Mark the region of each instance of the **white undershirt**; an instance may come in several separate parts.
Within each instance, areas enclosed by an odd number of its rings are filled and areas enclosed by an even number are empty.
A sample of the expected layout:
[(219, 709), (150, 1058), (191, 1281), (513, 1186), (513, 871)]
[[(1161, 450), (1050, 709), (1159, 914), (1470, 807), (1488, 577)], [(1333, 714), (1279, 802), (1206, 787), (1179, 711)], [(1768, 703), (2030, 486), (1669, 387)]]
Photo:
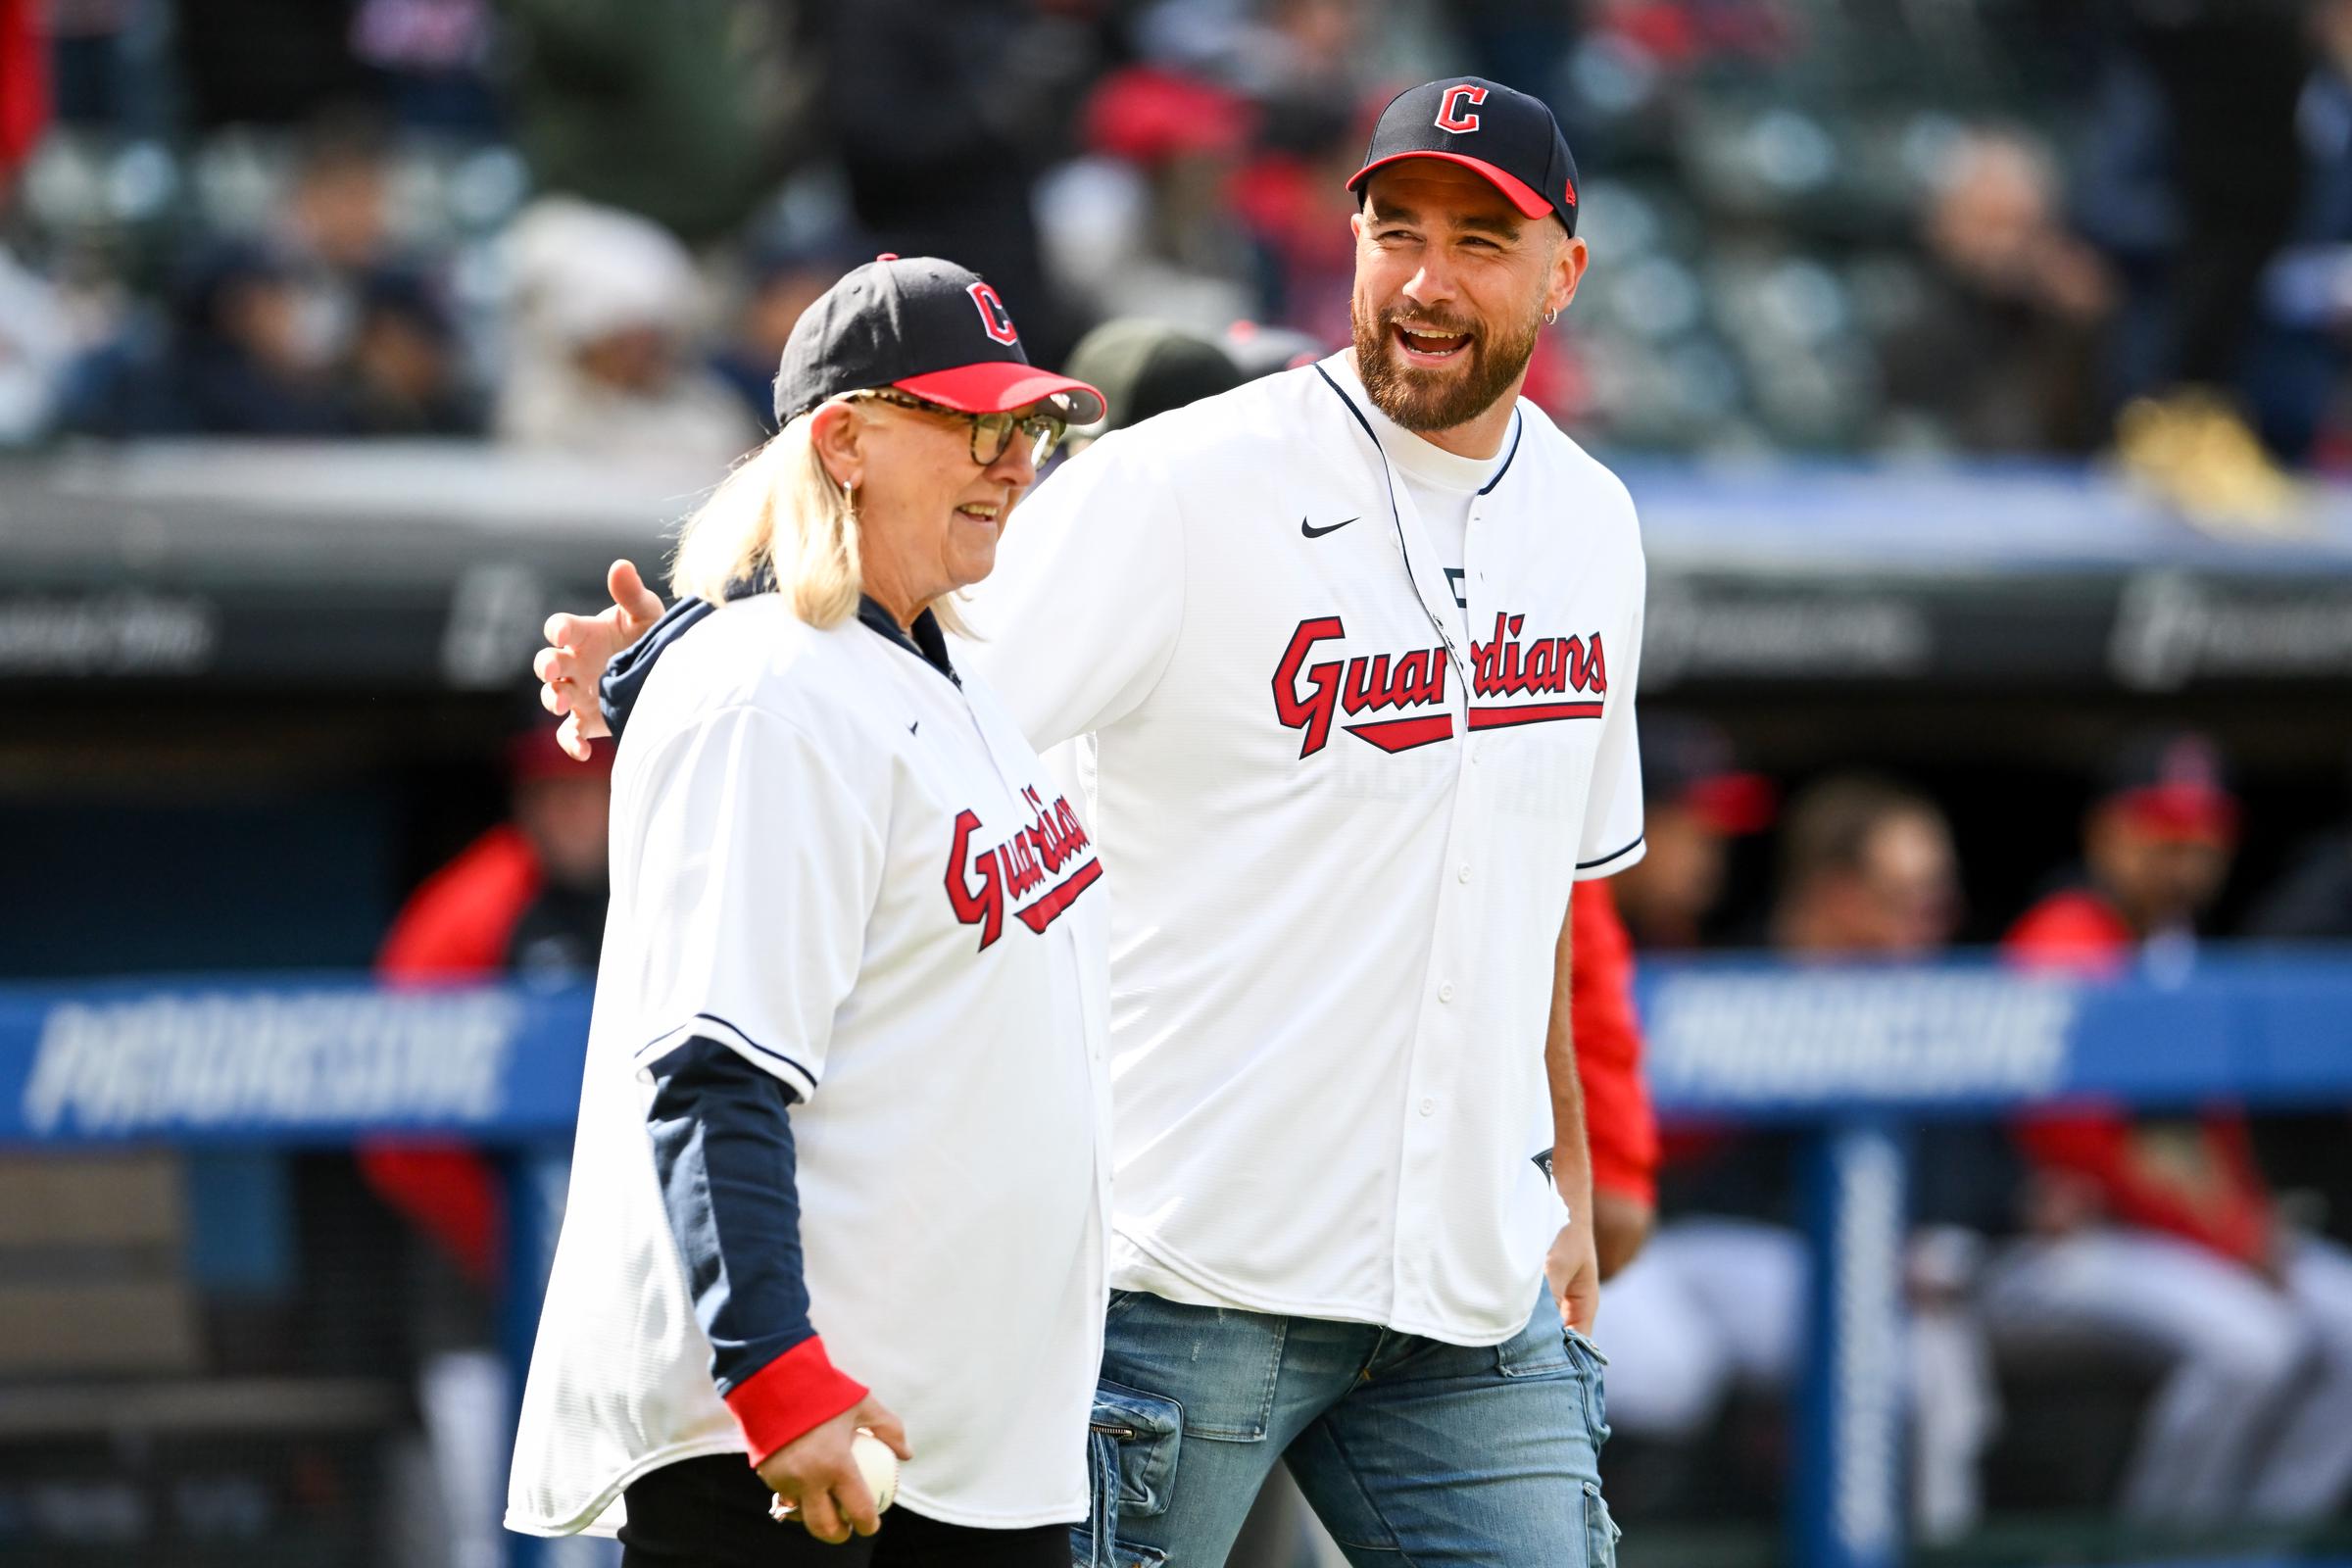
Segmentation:
[(1365, 397), (1364, 403), (1381, 443), (1410, 498), (1459, 602), (1463, 600), (1462, 586), (1469, 514), (1478, 493), (1494, 478), (1511, 448), (1517, 429), (1509, 431), (1497, 452), (1485, 458), (1467, 458), (1446, 450), (1394, 422)]

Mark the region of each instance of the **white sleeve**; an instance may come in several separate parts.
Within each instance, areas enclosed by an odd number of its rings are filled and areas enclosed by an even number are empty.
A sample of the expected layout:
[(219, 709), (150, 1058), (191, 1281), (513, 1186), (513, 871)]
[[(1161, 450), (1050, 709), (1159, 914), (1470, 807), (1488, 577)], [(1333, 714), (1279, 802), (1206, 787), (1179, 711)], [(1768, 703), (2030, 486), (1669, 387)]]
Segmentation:
[(869, 915), (879, 895), (886, 846), (866, 808), (834, 763), (797, 727), (772, 713), (742, 705), (719, 710), (666, 740), (647, 766), (638, 803), (644, 818), (638, 864), (614, 868), (615, 888), (629, 887), (632, 950), (606, 957), (631, 967), (642, 998), (640, 1070), (693, 1035), (716, 1040), (809, 1099), (822, 1077), (833, 1018), (858, 980)]
[[(1582, 880), (1608, 876), (1637, 862), (1643, 854), (1643, 804), (1635, 703), (1644, 614), (1638, 598), (1625, 646), (1605, 646), (1604, 659), (1608, 688), (1577, 856), (1576, 878)], [(1637, 575), (1635, 592), (1642, 592), (1642, 578)]]
[(1185, 547), (1181, 514), (1164, 466), (1130, 431), (1103, 438), (1059, 469), (1014, 510), (993, 574), (971, 593), (973, 642), (959, 649), (977, 666), (1035, 749), (1042, 753), (1071, 738), (1106, 727), (1135, 709), (1153, 688), (1173, 655), (1185, 611)]

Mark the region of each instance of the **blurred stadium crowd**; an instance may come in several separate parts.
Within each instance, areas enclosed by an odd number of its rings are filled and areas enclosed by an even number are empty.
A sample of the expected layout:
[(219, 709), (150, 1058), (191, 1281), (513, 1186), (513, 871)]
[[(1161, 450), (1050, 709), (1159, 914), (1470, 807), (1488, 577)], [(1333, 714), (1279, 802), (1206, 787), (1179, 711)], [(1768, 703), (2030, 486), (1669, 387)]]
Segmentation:
[(1137, 314), (1213, 332), (1244, 318), (1344, 340), (1346, 175), (1386, 94), (1440, 70), (1479, 71), (1549, 98), (1582, 161), (1585, 226), (1598, 264), (1564, 331), (1550, 336), (1530, 392), (1605, 447), (1699, 452), (2084, 454), (2110, 448), (2189, 504), (2259, 513), (2283, 495), (2280, 466), (2352, 466), (2341, 382), (2352, 303), (2352, 2), (2337, 0), (1970, 0), (1894, 6), (1839, 0), (677, 0), (650, 29), (623, 0), (0, 0), (0, 443), (66, 433), (467, 434), (587, 450), (656, 446), (731, 456), (767, 414), (762, 387), (797, 308), (848, 263), (882, 250), (952, 255), (991, 277), (1052, 364), (1097, 319)]

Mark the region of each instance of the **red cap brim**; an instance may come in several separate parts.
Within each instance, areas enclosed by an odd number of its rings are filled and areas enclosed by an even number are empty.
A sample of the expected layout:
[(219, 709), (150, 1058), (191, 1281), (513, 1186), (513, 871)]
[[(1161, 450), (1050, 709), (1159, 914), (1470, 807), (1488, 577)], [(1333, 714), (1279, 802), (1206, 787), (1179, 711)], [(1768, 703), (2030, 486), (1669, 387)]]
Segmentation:
[(1348, 189), (1356, 190), (1376, 171), (1406, 159), (1426, 158), (1451, 163), (1474, 171), (1491, 183), (1526, 218), (1535, 219), (1556, 215), (1551, 203), (1523, 181), (1488, 162), (1460, 154), (1431, 151), (1410, 151), (1380, 159), (1363, 167), (1348, 182)]
[(1102, 393), (1092, 385), (1016, 361), (982, 362), (902, 379), (894, 383), (898, 388), (943, 407), (969, 414), (1004, 413), (1048, 401), (1059, 401), (1070, 423), (1091, 424), (1102, 418), (1107, 408)]

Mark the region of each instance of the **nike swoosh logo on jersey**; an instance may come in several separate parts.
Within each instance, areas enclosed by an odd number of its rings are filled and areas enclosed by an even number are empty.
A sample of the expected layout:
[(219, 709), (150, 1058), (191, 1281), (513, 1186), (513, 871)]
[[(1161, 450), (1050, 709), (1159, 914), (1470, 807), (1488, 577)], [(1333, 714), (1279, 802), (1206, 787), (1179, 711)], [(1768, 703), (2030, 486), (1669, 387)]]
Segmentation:
[(1318, 538), (1347, 526), (1360, 517), (1352, 516), (1340, 522), (1320, 527), (1313, 526), (1302, 516), (1300, 530), (1304, 537), (1310, 539)]

